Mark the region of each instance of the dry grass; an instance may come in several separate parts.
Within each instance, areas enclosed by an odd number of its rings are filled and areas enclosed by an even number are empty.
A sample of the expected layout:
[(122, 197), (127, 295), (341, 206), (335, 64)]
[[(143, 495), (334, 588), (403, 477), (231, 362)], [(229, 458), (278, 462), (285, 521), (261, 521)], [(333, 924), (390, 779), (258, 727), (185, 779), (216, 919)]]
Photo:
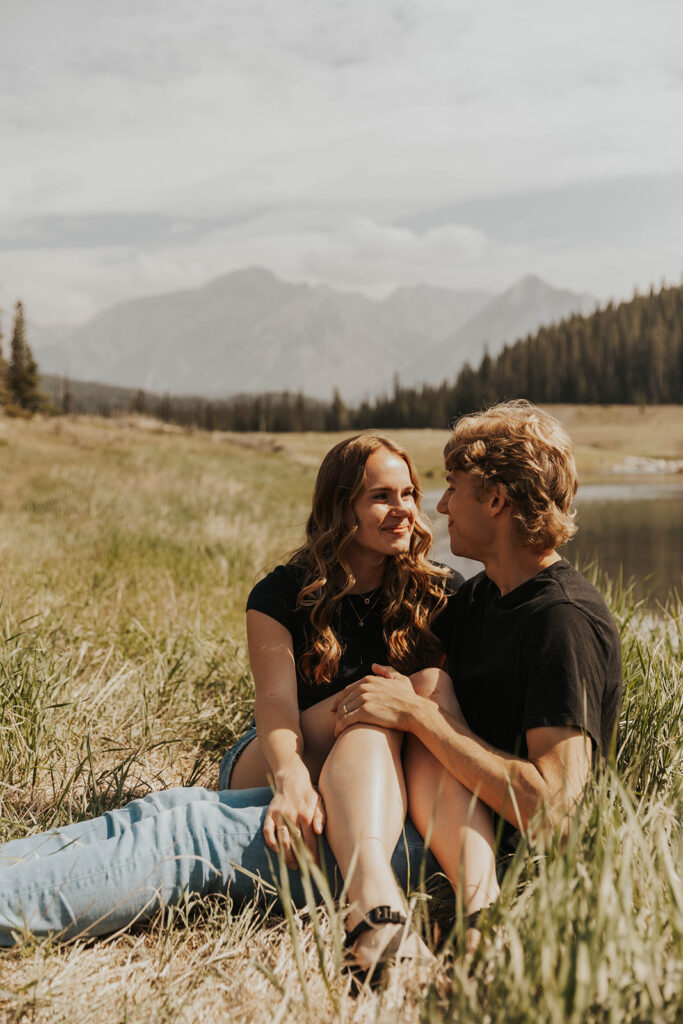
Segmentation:
[[(336, 436), (211, 436), (164, 429), (148, 421), (114, 422), (93, 420), (0, 422), (1, 651), (0, 656), (0, 840), (82, 818), (159, 787), (198, 782), (215, 785), (218, 754), (243, 728), (250, 714), (251, 684), (246, 658), (242, 612), (248, 591), (258, 573), (299, 542), (316, 465)], [(340, 919), (335, 910), (263, 917), (250, 906), (237, 914), (226, 899), (192, 900), (143, 927), (106, 940), (64, 946), (30, 940), (0, 954), (0, 1017), (6, 1021), (123, 1022), (272, 1021), (539, 1021), (663, 1021), (678, 1020), (683, 972), (683, 896), (680, 883), (681, 663), (680, 608), (666, 630), (644, 621), (627, 596), (615, 590), (609, 595), (625, 640), (626, 696), (620, 780), (606, 778), (591, 794), (567, 849), (536, 849), (507, 873), (501, 907), (509, 930), (506, 947), (489, 935), (470, 974), (446, 952), (425, 978), (408, 965), (397, 967), (384, 994), (349, 1000), (339, 970)], [(616, 453), (681, 456), (682, 410), (607, 412), (558, 411), (596, 466)], [(424, 474), (438, 474), (445, 431), (397, 432)], [(630, 439), (623, 426), (629, 418), (644, 428)]]

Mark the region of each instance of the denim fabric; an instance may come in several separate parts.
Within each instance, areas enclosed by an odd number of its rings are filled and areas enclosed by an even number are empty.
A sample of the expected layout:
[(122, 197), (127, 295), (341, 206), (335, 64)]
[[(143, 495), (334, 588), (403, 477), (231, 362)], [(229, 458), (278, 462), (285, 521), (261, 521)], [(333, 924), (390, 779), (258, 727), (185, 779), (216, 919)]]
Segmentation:
[[(253, 897), (258, 890), (252, 874), (270, 882), (277, 876), (277, 858), (266, 848), (261, 827), (272, 792), (268, 788), (217, 792), (195, 787), (158, 792), (94, 819), (5, 844), (0, 847), (0, 945), (13, 945), (12, 932), (27, 929), (38, 935), (58, 932), (62, 938), (109, 933), (152, 915), (160, 905), (176, 903), (184, 892), (204, 894), (227, 891), (236, 902)], [(424, 854), (423, 840), (408, 820), (391, 862), (401, 885), (415, 886), (420, 878), (439, 871), (432, 854)], [(332, 887), (339, 886), (338, 871), (327, 842), (323, 842), (324, 865)], [(288, 872), (292, 897), (299, 906), (305, 902), (298, 872)]]
[(243, 751), (257, 735), (256, 727), (253, 725), (248, 728), (247, 732), (230, 747), (224, 755), (220, 764), (218, 786), (219, 790), (226, 790), (230, 789), (232, 773), (237, 760)]

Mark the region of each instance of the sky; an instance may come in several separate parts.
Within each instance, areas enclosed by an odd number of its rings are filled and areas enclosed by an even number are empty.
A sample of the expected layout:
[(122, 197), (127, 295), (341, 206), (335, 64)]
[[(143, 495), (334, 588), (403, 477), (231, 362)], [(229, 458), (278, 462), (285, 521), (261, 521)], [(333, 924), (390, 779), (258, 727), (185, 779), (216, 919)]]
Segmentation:
[(252, 0), (0, 0), (0, 302), (5, 322), (19, 297), (34, 324), (75, 324), (124, 299), (200, 286), (221, 274), (244, 266), (264, 265), (288, 280), (304, 280), (381, 295), (400, 285), (425, 284), (501, 291), (529, 272), (602, 299), (625, 298), (663, 280), (679, 284), (683, 270), (683, 6), (679, 0), (579, 0), (561, 5), (537, 0)]

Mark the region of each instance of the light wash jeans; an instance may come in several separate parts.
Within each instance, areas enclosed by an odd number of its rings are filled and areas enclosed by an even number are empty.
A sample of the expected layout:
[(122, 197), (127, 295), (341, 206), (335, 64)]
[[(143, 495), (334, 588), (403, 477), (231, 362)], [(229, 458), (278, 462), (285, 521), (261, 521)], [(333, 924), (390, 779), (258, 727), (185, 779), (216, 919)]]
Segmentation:
[[(160, 905), (172, 905), (186, 892), (204, 894), (227, 891), (236, 903), (254, 896), (258, 889), (251, 876), (256, 874), (271, 884), (278, 871), (277, 857), (266, 847), (262, 833), (264, 815), (272, 794), (270, 789), (213, 791), (196, 787), (160, 791), (96, 818), (0, 845), (0, 947), (14, 944), (12, 932), (28, 930), (38, 935), (57, 933), (65, 939), (106, 934), (151, 916)], [(401, 885), (415, 887), (421, 877), (428, 877), (440, 869), (412, 824), (408, 821), (391, 863)], [(339, 873), (328, 845), (324, 842), (325, 869), (332, 888), (339, 887)], [(305, 903), (299, 872), (288, 872), (293, 899), (299, 906)]]

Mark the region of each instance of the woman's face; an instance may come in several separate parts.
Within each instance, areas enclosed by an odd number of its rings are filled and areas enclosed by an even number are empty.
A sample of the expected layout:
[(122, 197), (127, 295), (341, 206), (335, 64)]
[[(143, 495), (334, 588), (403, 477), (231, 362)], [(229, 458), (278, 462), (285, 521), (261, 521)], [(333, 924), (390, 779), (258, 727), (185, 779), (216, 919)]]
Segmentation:
[(417, 512), (416, 503), (416, 493), (407, 464), (402, 458), (385, 448), (378, 448), (367, 460), (362, 491), (353, 504), (352, 513), (358, 526), (352, 542), (352, 549), (371, 551), (388, 556), (409, 552)]

